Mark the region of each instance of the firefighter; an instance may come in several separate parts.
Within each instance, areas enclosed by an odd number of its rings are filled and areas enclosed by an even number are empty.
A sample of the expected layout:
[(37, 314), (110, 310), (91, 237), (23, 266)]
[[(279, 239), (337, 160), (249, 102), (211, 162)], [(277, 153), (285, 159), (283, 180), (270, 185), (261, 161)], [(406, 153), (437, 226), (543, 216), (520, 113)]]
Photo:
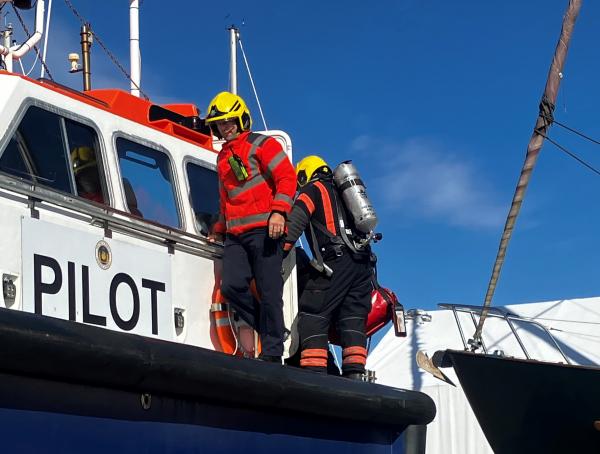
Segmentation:
[(78, 195), (86, 199), (103, 204), (104, 202), (95, 152), (94, 149), (88, 146), (80, 146), (73, 149), (71, 153), (71, 160), (76, 182)]
[[(217, 137), (226, 140), (217, 158), (220, 199), (220, 215), (209, 237), (211, 241), (224, 241), (224, 250), (221, 292), (242, 319), (256, 329), (260, 335), (261, 347), (260, 359), (281, 363), (285, 328), (283, 318), (283, 286), (282, 267), (283, 253), (282, 236), (284, 232), (286, 218), (291, 210), (296, 187), (296, 178), (293, 167), (287, 155), (277, 140), (250, 131), (252, 121), (249, 110), (241, 97), (228, 92), (221, 92), (210, 103), (205, 120)], [(250, 283), (254, 277), (261, 303), (257, 306), (250, 290)]]
[(289, 252), (304, 230), (313, 255), (310, 276), (299, 302), (299, 314), (298, 325), (301, 353), (300, 366), (314, 371), (325, 373), (327, 369), (328, 339), (330, 325), (334, 322), (340, 337), (343, 358), (342, 371), (344, 376), (354, 379), (363, 379), (367, 354), (366, 345), (365, 324), (370, 308), (373, 272), (370, 248), (358, 251), (347, 246), (342, 238), (342, 227), (346, 236), (352, 228), (351, 217), (344, 206), (333, 181), (332, 170), (323, 159), (317, 156), (308, 156), (300, 161), (296, 168), (299, 193), (288, 220), (284, 249)]

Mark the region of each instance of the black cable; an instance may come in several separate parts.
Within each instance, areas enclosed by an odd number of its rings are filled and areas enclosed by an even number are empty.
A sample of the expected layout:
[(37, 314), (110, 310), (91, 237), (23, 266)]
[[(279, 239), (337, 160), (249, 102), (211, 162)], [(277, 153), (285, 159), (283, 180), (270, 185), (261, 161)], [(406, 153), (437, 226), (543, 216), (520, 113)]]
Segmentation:
[[(134, 82), (131, 76), (114, 55), (103, 42), (100, 38), (94, 31), (90, 29), (91, 33), (97, 42), (107, 55), (128, 80), (133, 84), (140, 93), (146, 100), (150, 99), (146, 93)], [(70, 0), (64, 0), (67, 6), (82, 25), (89, 25), (89, 22), (84, 19), (78, 11), (74, 7)]]
[(600, 145), (600, 141), (596, 140), (577, 130), (557, 121), (554, 119), (549, 117), (543, 116), (543, 117), (561, 127), (567, 130), (576, 134), (577, 135), (598, 145)]
[(538, 134), (554, 145), (559, 149), (592, 171), (600, 176), (600, 171), (595, 168), (576, 155), (547, 136), (542, 133), (538, 132)]
[[(50, 80), (54, 81), (53, 77), (48, 67), (45, 62), (37, 45), (34, 45), (33, 47), (36, 53), (36, 54), (45, 70)], [(28, 37), (28, 40), (32, 35), (29, 31), (26, 25), (17, 8), (12, 4), (11, 4), (16, 15), (21, 25)], [(18, 48), (20, 49), (24, 44), (24, 43)]]

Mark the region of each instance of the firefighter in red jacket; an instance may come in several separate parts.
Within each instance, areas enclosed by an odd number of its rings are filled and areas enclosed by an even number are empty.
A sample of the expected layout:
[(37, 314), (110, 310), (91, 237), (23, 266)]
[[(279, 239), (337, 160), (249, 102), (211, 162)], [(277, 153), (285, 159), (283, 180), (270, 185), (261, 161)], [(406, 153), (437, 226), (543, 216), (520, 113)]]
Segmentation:
[(301, 351), (300, 366), (323, 374), (327, 371), (328, 350), (328, 336), (331, 324), (335, 323), (340, 339), (343, 357), (342, 370), (344, 376), (353, 379), (363, 379), (367, 355), (365, 327), (367, 317), (371, 307), (371, 294), (373, 287), (373, 267), (370, 246), (359, 250), (342, 238), (358, 234), (334, 184), (332, 171), (325, 161), (317, 156), (308, 156), (299, 162), (296, 168), (298, 184), (300, 191), (288, 220), (288, 228), (284, 249), (288, 252), (304, 231), (313, 255), (308, 279), (299, 302), (298, 327)]
[[(209, 238), (214, 241), (224, 241), (224, 250), (221, 292), (233, 307), (238, 315), (258, 331), (261, 342), (261, 360), (281, 362), (285, 328), (283, 318), (283, 278), (281, 273), (283, 256), (282, 236), (284, 232), (286, 218), (291, 209), (296, 188), (296, 178), (294, 169), (287, 155), (276, 139), (250, 131), (251, 121), (249, 110), (241, 97), (228, 92), (220, 92), (209, 105), (206, 121), (216, 136), (226, 141), (218, 155), (217, 164), (220, 192), (220, 215)], [(261, 300), (257, 308), (249, 287), (253, 277)]]

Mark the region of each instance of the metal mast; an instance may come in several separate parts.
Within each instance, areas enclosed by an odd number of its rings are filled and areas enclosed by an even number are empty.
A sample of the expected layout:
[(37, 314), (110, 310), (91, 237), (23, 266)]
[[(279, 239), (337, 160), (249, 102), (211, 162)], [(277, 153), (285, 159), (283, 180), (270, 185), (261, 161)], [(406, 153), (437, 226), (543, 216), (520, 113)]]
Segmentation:
[(131, 78), (130, 91), (132, 95), (140, 97), (141, 77), (141, 61), (139, 23), (139, 0), (130, 0), (130, 66)]
[(230, 35), (230, 92), (237, 95), (237, 43), (239, 36), (239, 30), (233, 25), (228, 28)]
[(90, 55), (92, 43), (92, 36), (90, 23), (82, 25), (80, 34), (81, 36), (81, 44), (83, 59), (83, 90), (87, 91), (91, 90), (91, 62)]
[(534, 168), (548, 130), (553, 121), (553, 114), (558, 91), (562, 75), (563, 66), (566, 59), (569, 43), (581, 5), (582, 0), (570, 0), (563, 20), (561, 32), (550, 68), (544, 92), (540, 103), (539, 112), (531, 138), (528, 145), (525, 161), (520, 175), (507, 219), (504, 228), (485, 298), (483, 309), (473, 339), (469, 340), (472, 349), (475, 350), (480, 347), (482, 330), (489, 309), (491, 305), (496, 286), (504, 261), (508, 245)]

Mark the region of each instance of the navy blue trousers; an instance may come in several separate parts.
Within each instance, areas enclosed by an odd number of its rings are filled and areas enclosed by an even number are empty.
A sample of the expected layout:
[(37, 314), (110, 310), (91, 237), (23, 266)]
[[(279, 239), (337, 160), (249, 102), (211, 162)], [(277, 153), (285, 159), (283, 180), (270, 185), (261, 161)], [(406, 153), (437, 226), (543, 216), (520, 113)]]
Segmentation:
[[(329, 278), (313, 269), (309, 269), (310, 276), (305, 286), (299, 302), (299, 313), (298, 328), (302, 350), (312, 349), (327, 350), (328, 342), (330, 326), (334, 322), (340, 337), (340, 342), (343, 349), (350, 347), (366, 347), (365, 323), (371, 307), (371, 292), (373, 288), (373, 268), (368, 258), (355, 259), (349, 253), (345, 253), (341, 256), (324, 261), (333, 271), (333, 276)], [(343, 368), (343, 373), (364, 372), (364, 364), (352, 362), (348, 363), (344, 359)], [(307, 367), (317, 371), (325, 371), (325, 367)]]
[[(223, 295), (232, 306), (240, 317), (256, 329), (260, 336), (261, 344), (261, 354), (272, 356), (283, 356), (283, 341), (285, 328), (283, 317), (283, 281), (282, 272), (283, 250), (281, 240), (270, 239), (266, 228), (257, 228), (239, 235), (227, 234), (225, 239), (221, 291)], [(249, 289), (252, 278), (254, 278), (260, 299), (260, 304), (256, 301)]]

